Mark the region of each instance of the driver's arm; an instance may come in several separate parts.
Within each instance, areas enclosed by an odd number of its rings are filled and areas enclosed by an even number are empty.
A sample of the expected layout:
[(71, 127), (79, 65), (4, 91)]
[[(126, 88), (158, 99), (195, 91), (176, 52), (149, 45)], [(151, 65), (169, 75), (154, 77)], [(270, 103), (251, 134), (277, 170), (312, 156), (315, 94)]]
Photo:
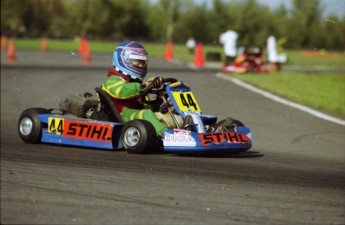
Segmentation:
[(125, 82), (122, 78), (115, 76), (111, 76), (103, 83), (102, 88), (105, 91), (114, 98), (121, 99), (127, 99), (135, 97), (140, 95), (142, 89), (140, 83), (134, 83), (136, 82), (129, 83)]

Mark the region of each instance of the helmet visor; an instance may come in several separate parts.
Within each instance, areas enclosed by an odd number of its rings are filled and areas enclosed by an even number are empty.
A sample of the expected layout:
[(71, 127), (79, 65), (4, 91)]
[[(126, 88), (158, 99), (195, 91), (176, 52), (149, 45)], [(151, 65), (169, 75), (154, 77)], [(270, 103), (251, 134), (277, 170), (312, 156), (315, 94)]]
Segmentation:
[(127, 62), (129, 62), (129, 64), (139, 69), (143, 69), (146, 70), (147, 68), (147, 62), (148, 64), (147, 56), (134, 54), (128, 54)]
[(129, 60), (131, 64), (135, 67), (143, 69), (147, 69), (148, 61), (146, 56), (134, 55), (130, 54), (132, 55), (129, 55)]

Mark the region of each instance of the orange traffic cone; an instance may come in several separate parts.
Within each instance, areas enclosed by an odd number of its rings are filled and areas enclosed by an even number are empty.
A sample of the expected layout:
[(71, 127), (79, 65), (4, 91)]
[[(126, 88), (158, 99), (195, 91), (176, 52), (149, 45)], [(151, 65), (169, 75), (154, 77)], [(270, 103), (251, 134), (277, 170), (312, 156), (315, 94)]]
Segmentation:
[(16, 51), (14, 38), (10, 38), (9, 43), (7, 54), (6, 64), (7, 63), (14, 63), (16, 60), (16, 53), (15, 53)]
[(199, 42), (196, 47), (196, 49), (194, 61), (194, 66), (199, 67), (204, 67), (204, 62), (203, 51), (203, 47), (201, 42)]
[(48, 51), (48, 38), (45, 36), (44, 36), (41, 41), (41, 53), (44, 53)]
[(84, 52), (83, 58), (81, 63), (84, 65), (88, 65), (91, 64), (92, 59), (91, 54), (91, 52), (89, 44), (86, 42), (83, 50)]
[(6, 51), (7, 47), (7, 39), (6, 35), (2, 35), (1, 38), (1, 49), (2, 51)]
[(86, 50), (87, 46), (86, 47), (87, 43), (88, 45), (86, 37), (82, 37), (80, 40), (79, 50), (79, 54), (83, 56), (86, 54)]
[(173, 45), (172, 41), (168, 41), (167, 43), (165, 55), (165, 60), (172, 60), (173, 58)]

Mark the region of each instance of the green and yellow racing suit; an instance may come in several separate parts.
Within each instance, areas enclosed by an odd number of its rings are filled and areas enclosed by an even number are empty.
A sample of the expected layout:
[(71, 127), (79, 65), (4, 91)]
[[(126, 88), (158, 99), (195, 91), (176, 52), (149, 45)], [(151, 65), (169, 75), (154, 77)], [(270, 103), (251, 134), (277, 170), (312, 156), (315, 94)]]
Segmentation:
[(143, 104), (139, 102), (141, 89), (141, 84), (136, 82), (129, 82), (129, 79), (118, 72), (118, 71), (110, 69), (109, 72), (112, 75), (103, 83), (102, 88), (105, 91), (112, 97), (113, 101), (119, 112), (122, 118), (123, 122), (127, 122), (136, 119), (141, 119), (149, 121), (154, 127), (156, 131), (157, 135), (162, 135), (167, 128), (167, 127), (160, 122), (154, 112), (150, 109), (145, 109)]

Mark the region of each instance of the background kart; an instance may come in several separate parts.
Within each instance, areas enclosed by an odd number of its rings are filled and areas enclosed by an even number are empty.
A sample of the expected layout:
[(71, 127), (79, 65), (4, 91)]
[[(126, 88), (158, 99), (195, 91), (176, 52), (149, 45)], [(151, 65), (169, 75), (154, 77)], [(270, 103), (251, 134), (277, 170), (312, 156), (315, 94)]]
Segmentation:
[(233, 120), (229, 123), (219, 122), (224, 125), (219, 132), (214, 132), (211, 128), (217, 129), (217, 116), (203, 115), (197, 102), (190, 88), (181, 81), (171, 78), (165, 78), (163, 87), (159, 89), (154, 89), (150, 87), (143, 93), (141, 101), (151, 106), (159, 119), (169, 127), (163, 136), (157, 136), (153, 125), (145, 120), (134, 120), (123, 123), (120, 115), (108, 94), (100, 88), (96, 88), (98, 99), (88, 93), (81, 95), (73, 95), (68, 99), (63, 99), (60, 103), (60, 109), (30, 108), (21, 113), (18, 123), (18, 132), (23, 141), (27, 143), (46, 143), (105, 149), (124, 149), (131, 153), (147, 153), (159, 148), (167, 152), (180, 153), (238, 152), (245, 151), (251, 148), (251, 130), (238, 120)]
[(273, 68), (271, 64), (268, 64), (262, 52), (262, 49), (258, 47), (252, 47), (248, 49), (244, 49), (244, 52), (238, 55), (232, 63), (228, 66), (224, 65), (222, 69), (223, 73), (237, 73), (241, 74), (248, 73), (269, 73)]

